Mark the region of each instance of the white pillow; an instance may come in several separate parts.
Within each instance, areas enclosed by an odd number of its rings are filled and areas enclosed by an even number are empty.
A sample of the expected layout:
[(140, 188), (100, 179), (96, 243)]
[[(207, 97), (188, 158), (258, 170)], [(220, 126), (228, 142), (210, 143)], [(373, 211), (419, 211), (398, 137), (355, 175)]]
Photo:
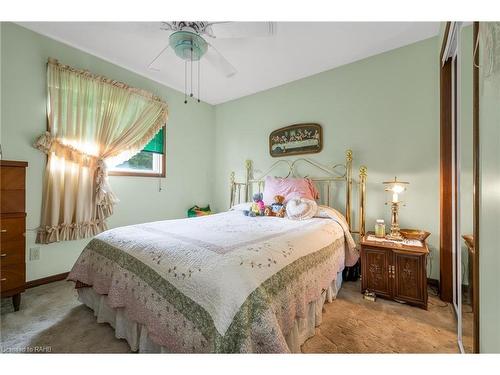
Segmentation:
[(294, 220), (305, 220), (314, 217), (317, 211), (317, 203), (313, 200), (305, 198), (292, 198), (287, 202), (286, 207), (286, 213), (288, 218)]

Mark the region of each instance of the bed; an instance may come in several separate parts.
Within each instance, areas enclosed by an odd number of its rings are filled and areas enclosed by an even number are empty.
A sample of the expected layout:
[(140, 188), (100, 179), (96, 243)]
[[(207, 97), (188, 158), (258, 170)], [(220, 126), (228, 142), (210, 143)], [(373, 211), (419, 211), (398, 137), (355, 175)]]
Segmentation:
[[(114, 328), (116, 337), (126, 339), (133, 351), (181, 353), (279, 353), (300, 352), (300, 345), (313, 334), (320, 323), (323, 304), (334, 300), (342, 283), (342, 269), (355, 263), (359, 256), (351, 234), (350, 207), (352, 178), (351, 169), (352, 155), (348, 152), (343, 172), (337, 174), (336, 167), (328, 168), (306, 159), (306, 163), (325, 170), (329, 175), (314, 180), (319, 184), (324, 180), (327, 185), (336, 181), (346, 181), (346, 216), (327, 205), (320, 205), (314, 217), (307, 220), (291, 220), (274, 217), (247, 217), (241, 213), (242, 201), (248, 201), (252, 193), (262, 187), (263, 176), (253, 178), (251, 163), (246, 163), (246, 176), (244, 182), (237, 182), (233, 174), (231, 178), (231, 207), (229, 211), (204, 217), (154, 222), (111, 229), (98, 235), (86, 246), (67, 278), (75, 281), (80, 301), (93, 310), (98, 322), (107, 322)], [(364, 213), (366, 168), (360, 175), (360, 232), (364, 232)], [(296, 162), (288, 164), (288, 174), (296, 175)]]

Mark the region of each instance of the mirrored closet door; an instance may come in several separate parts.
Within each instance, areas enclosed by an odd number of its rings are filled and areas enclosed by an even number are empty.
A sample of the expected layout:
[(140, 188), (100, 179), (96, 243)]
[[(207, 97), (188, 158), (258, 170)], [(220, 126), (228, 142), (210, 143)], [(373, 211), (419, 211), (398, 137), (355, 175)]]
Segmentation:
[(457, 286), (458, 293), (457, 298), (461, 305), (460, 324), (461, 332), (457, 335), (461, 341), (460, 345), (465, 352), (473, 353), (473, 322), (474, 318), (473, 309), (473, 273), (474, 251), (473, 220), (474, 211), (473, 202), (474, 183), (473, 174), (473, 55), (474, 51), (473, 44), (473, 24), (461, 24), (460, 30), (458, 51), (460, 56), (460, 87), (459, 118), (457, 140), (458, 150), (458, 185), (459, 199), (457, 212), (459, 225), (457, 229), (456, 250), (460, 255), (460, 262), (457, 266), (457, 271), (460, 275), (461, 284)]
[[(449, 217), (444, 227), (449, 229), (449, 257), (450, 265), (448, 269), (451, 275), (441, 272), (441, 276), (450, 276), (451, 285), (450, 302), (452, 302), (457, 321), (457, 343), (461, 352), (472, 353), (478, 350), (474, 344), (475, 322), (478, 318), (475, 306), (474, 281), (476, 277), (474, 267), (476, 260), (474, 233), (474, 190), (475, 186), (474, 171), (474, 153), (476, 152), (474, 132), (474, 93), (475, 87), (474, 80), (475, 26), (471, 23), (449, 22), (446, 27), (441, 64), (441, 75), (445, 74), (445, 85), (441, 80), (441, 98), (448, 104), (443, 108), (443, 103), (440, 111), (445, 114), (444, 125), (449, 143), (448, 165), (449, 171), (448, 179), (443, 180), (441, 185), (448, 188), (449, 194), (445, 197), (441, 196), (442, 204), (449, 204)], [(441, 139), (443, 147), (443, 133)]]

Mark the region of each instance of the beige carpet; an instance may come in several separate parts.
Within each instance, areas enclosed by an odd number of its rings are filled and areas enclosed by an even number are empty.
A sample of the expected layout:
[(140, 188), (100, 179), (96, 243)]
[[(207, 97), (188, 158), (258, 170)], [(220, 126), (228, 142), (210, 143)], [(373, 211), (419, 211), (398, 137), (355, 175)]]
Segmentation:
[[(428, 311), (380, 299), (375, 302), (365, 301), (359, 291), (359, 283), (345, 282), (336, 301), (326, 305), (321, 326), (317, 328), (317, 333), (302, 346), (303, 353), (457, 353), (457, 349), (454, 319), (451, 306), (432, 296), (430, 297)], [(62, 281), (27, 290), (23, 295), (20, 312), (13, 312), (9, 298), (2, 300), (1, 331), (1, 351), (22, 351), (29, 347), (31, 351), (41, 351), (61, 353), (128, 353), (129, 349), (126, 341), (115, 339), (113, 330), (108, 324), (97, 324), (91, 310), (77, 301), (73, 283)]]
[(345, 282), (336, 300), (331, 304), (325, 306), (322, 323), (316, 330), (316, 335), (307, 341), (302, 347), (302, 351), (308, 353), (459, 353), (456, 337), (456, 322), (451, 305), (442, 301), (430, 290), (427, 311), (422, 309), (378, 298), (376, 302), (365, 301), (361, 296), (359, 282), (353, 283)]

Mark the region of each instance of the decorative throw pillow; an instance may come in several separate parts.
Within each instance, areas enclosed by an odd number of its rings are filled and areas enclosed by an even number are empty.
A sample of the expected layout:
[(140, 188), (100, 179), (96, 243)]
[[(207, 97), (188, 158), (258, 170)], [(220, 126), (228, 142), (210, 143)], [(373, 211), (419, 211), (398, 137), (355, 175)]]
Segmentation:
[(196, 217), (209, 215), (211, 214), (211, 210), (209, 205), (208, 205), (205, 207), (200, 207), (196, 205), (187, 210), (187, 216), (190, 217)]
[(286, 207), (286, 213), (288, 218), (294, 220), (302, 220), (309, 219), (315, 216), (317, 209), (317, 203), (313, 200), (305, 198), (292, 198), (287, 202)]
[(265, 178), (264, 195), (263, 200), (266, 205), (271, 205), (274, 201), (274, 197), (277, 195), (281, 195), (285, 197), (285, 202), (286, 202), (293, 198), (304, 198), (312, 200), (318, 199), (319, 195), (318, 191), (310, 179), (304, 178), (280, 178), (268, 176)]

